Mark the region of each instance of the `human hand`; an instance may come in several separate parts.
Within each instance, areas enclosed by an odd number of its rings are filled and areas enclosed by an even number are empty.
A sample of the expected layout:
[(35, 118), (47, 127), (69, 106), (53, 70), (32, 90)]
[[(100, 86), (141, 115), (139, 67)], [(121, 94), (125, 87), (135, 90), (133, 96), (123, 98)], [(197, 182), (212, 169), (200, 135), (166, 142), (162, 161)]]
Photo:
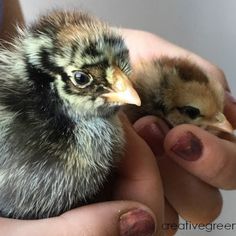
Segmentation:
[[(166, 200), (166, 223), (178, 223), (178, 213), (185, 219), (194, 223), (208, 223), (215, 219), (220, 213), (222, 205), (222, 199), (218, 188), (229, 189), (235, 188), (236, 184), (235, 179), (236, 168), (234, 156), (236, 144), (219, 138), (199, 128), (192, 125), (181, 125), (169, 131), (168, 126), (158, 118), (149, 116), (141, 118), (134, 125), (139, 134), (145, 139), (156, 155), (162, 178)], [(135, 70), (135, 64), (142, 58), (149, 59), (163, 56), (186, 58), (201, 67), (209, 77), (214, 78), (220, 81), (226, 92), (225, 115), (235, 128), (236, 126), (236, 103), (230, 95), (228, 85), (223, 73), (220, 69), (198, 56), (181, 48), (171, 44), (160, 38), (152, 34), (145, 32), (133, 30), (123, 30), (123, 34), (130, 51), (131, 59)], [(188, 147), (192, 138), (195, 143), (194, 145), (199, 149), (193, 148), (196, 153), (191, 153), (184, 150)], [(183, 149), (184, 155), (178, 151), (178, 147)], [(169, 231), (167, 235), (172, 235), (174, 232)], [(194, 161), (189, 161), (193, 156)], [(200, 140), (200, 144), (196, 143)]]
[[(126, 152), (118, 171), (118, 176), (116, 180), (115, 185), (112, 190), (112, 201), (93, 204), (69, 211), (58, 217), (40, 220), (17, 220), (0, 218), (0, 236), (42, 236), (63, 236), (68, 235), (72, 236), (81, 235), (91, 236), (93, 235), (100, 236), (113, 235), (138, 236), (163, 235), (163, 231), (161, 231), (161, 226), (163, 222), (164, 202), (163, 191), (158, 168), (155, 157), (150, 149), (147, 145), (135, 132), (125, 117), (122, 114), (121, 119), (123, 122), (127, 140), (129, 140), (126, 147)], [(154, 235), (155, 228), (157, 232)]]
[(17, 27), (15, 27), (16, 23), (18, 26), (22, 26), (24, 25), (24, 21), (22, 12), (20, 7), (20, 3), (19, 0), (1, 0), (3, 8), (3, 12), (0, 12), (0, 17), (2, 21), (0, 25), (0, 34), (1, 44), (8, 45), (5, 41), (12, 41), (13, 37), (16, 33)]

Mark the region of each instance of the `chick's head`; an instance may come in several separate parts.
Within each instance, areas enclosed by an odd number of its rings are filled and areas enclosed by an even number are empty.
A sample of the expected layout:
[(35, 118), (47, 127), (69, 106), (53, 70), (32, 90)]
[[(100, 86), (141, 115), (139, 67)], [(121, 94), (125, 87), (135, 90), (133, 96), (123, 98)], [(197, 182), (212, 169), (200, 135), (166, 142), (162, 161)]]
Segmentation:
[(208, 78), (205, 73), (196, 66), (186, 60), (175, 60), (164, 60), (161, 62), (162, 66), (162, 74), (165, 78), (161, 82), (161, 91), (163, 99), (163, 103), (166, 109), (165, 114), (165, 118), (174, 126), (179, 124), (188, 123), (197, 125), (204, 128), (209, 127), (214, 127), (226, 130), (227, 131), (233, 131), (231, 126), (223, 114), (224, 98), (224, 90), (218, 81)]
[(129, 52), (122, 38), (116, 30), (111, 28), (99, 20), (84, 13), (72, 12), (55, 12), (47, 16), (43, 16), (36, 24), (30, 27), (26, 31), (22, 31), (20, 47), (24, 55), (27, 67), (26, 69), (30, 79), (39, 90), (49, 89), (59, 97), (66, 109), (81, 115), (106, 115), (115, 112), (117, 107), (125, 103), (135, 104), (139, 105), (140, 101), (138, 95), (132, 86), (128, 78), (130, 71)]

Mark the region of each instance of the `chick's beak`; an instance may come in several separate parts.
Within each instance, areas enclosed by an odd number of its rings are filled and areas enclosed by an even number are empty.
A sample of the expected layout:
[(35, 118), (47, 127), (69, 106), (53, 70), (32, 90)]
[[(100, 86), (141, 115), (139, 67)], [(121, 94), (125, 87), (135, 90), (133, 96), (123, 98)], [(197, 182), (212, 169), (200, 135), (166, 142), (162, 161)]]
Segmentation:
[(103, 97), (106, 97), (109, 102), (116, 102), (122, 104), (133, 104), (139, 106), (141, 105), (141, 101), (139, 96), (136, 91), (133, 87), (130, 81), (126, 75), (125, 75), (118, 67), (114, 69), (113, 75), (114, 77), (113, 78), (112, 91), (103, 95)]
[(211, 126), (222, 129), (223, 130), (227, 132), (232, 133), (233, 131), (232, 125), (229, 122), (226, 118), (223, 113), (218, 113), (215, 118), (216, 118), (216, 122), (212, 123), (211, 122)]

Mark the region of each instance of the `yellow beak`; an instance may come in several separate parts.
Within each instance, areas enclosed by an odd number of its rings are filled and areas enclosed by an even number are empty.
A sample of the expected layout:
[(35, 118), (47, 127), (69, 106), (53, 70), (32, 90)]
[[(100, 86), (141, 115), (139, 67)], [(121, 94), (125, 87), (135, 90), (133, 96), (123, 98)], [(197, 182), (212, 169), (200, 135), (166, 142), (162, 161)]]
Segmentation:
[(126, 75), (117, 67), (115, 67), (113, 74), (114, 77), (111, 79), (114, 81), (112, 85), (112, 91), (103, 95), (103, 97), (106, 97), (109, 102), (116, 102), (122, 104), (133, 104), (139, 106), (141, 105), (141, 101), (139, 96), (136, 91), (133, 87), (130, 81)]
[(233, 128), (232, 126), (226, 118), (223, 113), (218, 113), (216, 117), (215, 117), (217, 121), (213, 123), (209, 124), (212, 126), (218, 128), (227, 132), (231, 133), (233, 132)]

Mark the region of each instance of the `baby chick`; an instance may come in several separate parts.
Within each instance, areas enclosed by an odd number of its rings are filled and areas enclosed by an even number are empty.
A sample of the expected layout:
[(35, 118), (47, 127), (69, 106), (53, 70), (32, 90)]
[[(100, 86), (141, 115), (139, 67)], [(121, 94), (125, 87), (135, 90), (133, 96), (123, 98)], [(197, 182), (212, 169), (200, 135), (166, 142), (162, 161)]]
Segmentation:
[(120, 106), (126, 103), (140, 105), (140, 99), (129, 80), (130, 68), (129, 53), (120, 34), (104, 23), (93, 17), (81, 12), (54, 12), (40, 18), (39, 21), (24, 30), (19, 30), (19, 34), (10, 49), (1, 49), (0, 54), (0, 196), (0, 216), (24, 219), (32, 219), (56, 216), (72, 208), (88, 203), (93, 200), (105, 183), (112, 169), (120, 159), (123, 152), (124, 138), (122, 126), (117, 115)]
[(140, 117), (146, 115), (155, 115), (167, 121), (172, 127), (181, 124), (187, 123), (196, 125), (207, 129), (216, 134), (220, 130), (232, 131), (232, 127), (223, 115), (224, 93), (222, 86), (215, 80), (209, 78), (199, 67), (185, 59), (163, 57), (160, 59), (155, 59), (151, 61), (144, 61), (138, 65), (136, 65), (135, 72), (132, 77), (135, 89), (139, 94), (143, 105), (139, 108), (127, 105), (125, 109), (131, 120), (134, 121)]

